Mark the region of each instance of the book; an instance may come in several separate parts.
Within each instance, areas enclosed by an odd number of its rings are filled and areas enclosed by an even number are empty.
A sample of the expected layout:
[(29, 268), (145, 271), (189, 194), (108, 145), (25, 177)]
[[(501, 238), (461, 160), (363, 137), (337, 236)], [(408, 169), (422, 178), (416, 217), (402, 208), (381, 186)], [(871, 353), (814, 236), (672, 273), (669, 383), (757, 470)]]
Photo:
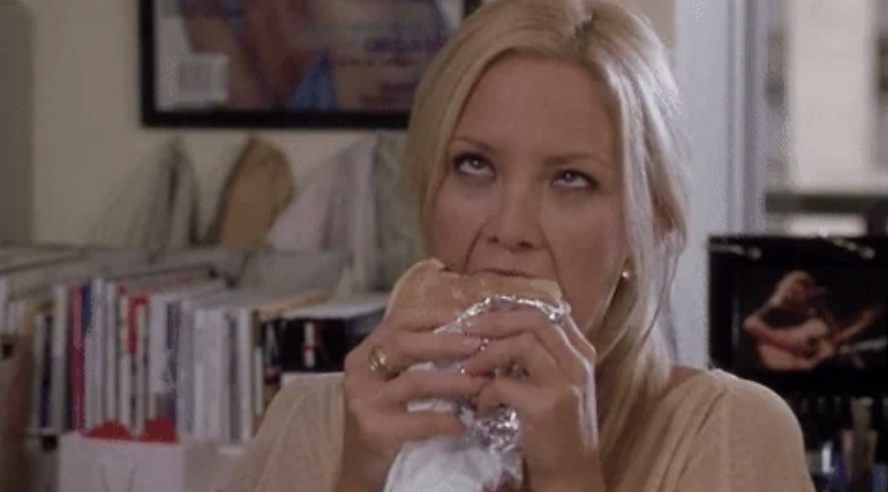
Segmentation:
[(70, 337), (69, 373), (70, 383), (70, 419), (69, 428), (76, 430), (82, 430), (85, 426), (84, 395), (85, 380), (84, 369), (84, 347), (83, 324), (83, 293), (89, 283), (84, 284), (71, 286), (69, 292), (69, 302), (71, 322)]
[(181, 316), (182, 303), (186, 300), (194, 300), (226, 290), (227, 286), (225, 280), (217, 279), (177, 289), (151, 294), (149, 301), (149, 327), (147, 363), (148, 370), (147, 383), (148, 418), (168, 417), (176, 421), (176, 407), (175, 403), (177, 379), (176, 362), (178, 349), (177, 343), (182, 325)]
[[(116, 354), (116, 367), (106, 380), (106, 384), (116, 385), (116, 394), (118, 399), (115, 410), (116, 417), (122, 424), (134, 431), (139, 430), (144, 423), (145, 409), (147, 395), (140, 391), (147, 369), (144, 365), (146, 359), (144, 341), (140, 349), (140, 322), (147, 323), (147, 318), (140, 320), (143, 311), (147, 309), (148, 298), (150, 294), (172, 289), (178, 289), (218, 279), (212, 268), (205, 266), (177, 269), (163, 269), (133, 277), (125, 277), (109, 283), (112, 293), (107, 302), (113, 312), (118, 313), (109, 322), (109, 328), (116, 336), (106, 349)], [(141, 331), (146, 331), (148, 327), (143, 327)]]
[(182, 318), (192, 320), (193, 324), (180, 332), (179, 397), (179, 411), (186, 413), (184, 430), (198, 436), (217, 436), (236, 441), (253, 436), (258, 428), (257, 415), (261, 415), (267, 406), (265, 397), (260, 403), (255, 385), (264, 369), (261, 351), (256, 350), (256, 340), (260, 339), (260, 310), (264, 309), (266, 313), (296, 308), (329, 300), (332, 293), (322, 290), (310, 290), (295, 292), (278, 286), (269, 288), (235, 289), (206, 297), (197, 302), (182, 305), (190, 313)]
[(280, 370), (285, 373), (300, 372), (339, 372), (343, 370), (344, 359), (350, 351), (364, 340), (383, 319), (389, 296), (383, 293), (367, 293), (332, 299), (327, 302), (287, 311), (276, 325), (275, 334), (278, 338), (276, 344), (280, 349)]
[(120, 349), (124, 346), (123, 341), (130, 328), (126, 321), (129, 313), (122, 304), (122, 298), (127, 295), (134, 295), (165, 286), (182, 286), (217, 277), (212, 265), (199, 263), (187, 264), (140, 266), (107, 276), (93, 278), (92, 284), (102, 300), (95, 306), (97, 311), (95, 335), (91, 340), (93, 351), (101, 362), (100, 373), (97, 377), (100, 386), (104, 388), (104, 402), (103, 411), (105, 419), (120, 420), (124, 398), (119, 393), (122, 384), (121, 375), (125, 373), (120, 367), (129, 360), (127, 354)]

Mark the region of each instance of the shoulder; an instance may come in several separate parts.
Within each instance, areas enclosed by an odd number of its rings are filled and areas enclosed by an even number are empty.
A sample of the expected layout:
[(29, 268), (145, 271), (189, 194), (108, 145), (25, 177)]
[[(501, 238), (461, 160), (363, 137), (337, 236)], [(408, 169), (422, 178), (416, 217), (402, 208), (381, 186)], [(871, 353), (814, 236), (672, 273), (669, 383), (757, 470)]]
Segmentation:
[(730, 375), (722, 372), (718, 377), (723, 380), (725, 396), (721, 411), (726, 415), (725, 424), (730, 426), (730, 442), (737, 450), (762, 449), (770, 449), (785, 456), (804, 456), (804, 441), (799, 421), (787, 403), (778, 395), (770, 389), (760, 384)]
[(268, 435), (279, 439), (284, 438), (310, 439), (323, 438), (330, 444), (338, 444), (342, 429), (343, 402), (342, 393), (342, 373), (331, 373), (329, 374), (313, 374), (296, 377), (284, 385), (272, 401), (261, 424), (259, 436)]
[(257, 439), (265, 435), (276, 435), (302, 420), (319, 418), (325, 414), (327, 410), (339, 405), (341, 401), (341, 385), (342, 377), (339, 372), (329, 374), (312, 374), (295, 377), (282, 386), (263, 413)]
[(269, 411), (270, 420), (276, 415), (271, 412), (291, 409), (298, 406), (324, 406), (337, 403), (341, 395), (342, 373), (326, 373), (324, 374), (310, 374), (297, 376), (284, 385), (272, 401)]
[(810, 478), (808, 474), (803, 437), (799, 423), (789, 406), (777, 393), (762, 385), (719, 370), (701, 372), (672, 389), (669, 396), (674, 415), (697, 414), (683, 430), (687, 434), (683, 437), (688, 453), (682, 478), (689, 485), (699, 483), (711, 484), (710, 490), (727, 490), (740, 489), (770, 491), (809, 491)]
[(775, 431), (783, 437), (788, 437), (794, 440), (801, 439), (801, 432), (796, 417), (786, 402), (774, 391), (758, 383), (738, 377), (722, 370), (697, 371), (673, 387), (667, 397), (680, 406), (694, 405), (699, 412), (701, 403), (705, 409), (704, 418), (700, 420), (701, 427), (719, 426), (740, 429), (748, 428), (758, 430), (752, 434), (740, 433), (750, 438), (769, 431)]
[(789, 431), (799, 430), (798, 421), (785, 400), (772, 390), (758, 383), (744, 379), (723, 371), (716, 370), (709, 373), (716, 391), (720, 397), (720, 401), (716, 408), (731, 412), (735, 417), (734, 422), (741, 425), (748, 419), (754, 420), (758, 424), (767, 424), (776, 425)]
[[(226, 492), (252, 492), (256, 491), (273, 492), (288, 490), (292, 483), (309, 484), (308, 490), (330, 490), (338, 470), (343, 428), (342, 420), (341, 373), (300, 376), (287, 383), (274, 398), (264, 415), (257, 435), (250, 443), (233, 471)], [(302, 465), (293, 467), (293, 462)]]

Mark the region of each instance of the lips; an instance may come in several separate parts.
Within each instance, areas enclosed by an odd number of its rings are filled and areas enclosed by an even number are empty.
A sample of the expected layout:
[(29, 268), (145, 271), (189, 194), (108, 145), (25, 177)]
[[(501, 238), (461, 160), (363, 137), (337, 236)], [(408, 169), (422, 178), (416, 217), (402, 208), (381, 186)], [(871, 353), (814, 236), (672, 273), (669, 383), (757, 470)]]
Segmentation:
[(531, 278), (535, 277), (533, 275), (527, 272), (521, 270), (515, 269), (488, 268), (480, 271), (486, 273), (491, 273), (499, 275), (511, 277)]

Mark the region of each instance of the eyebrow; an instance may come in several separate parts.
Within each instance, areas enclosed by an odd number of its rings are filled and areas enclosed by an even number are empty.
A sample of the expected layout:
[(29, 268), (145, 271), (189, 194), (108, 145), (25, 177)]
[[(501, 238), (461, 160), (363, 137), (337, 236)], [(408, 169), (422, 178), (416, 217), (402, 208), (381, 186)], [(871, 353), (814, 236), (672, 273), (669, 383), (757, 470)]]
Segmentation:
[[(576, 151), (569, 152), (559, 155), (547, 157), (544, 162), (545, 167), (555, 167), (564, 165), (571, 162), (580, 161), (590, 161), (595, 163), (606, 170), (610, 170), (613, 166), (611, 162), (602, 155), (596, 152), (590, 151)], [(462, 141), (479, 148), (486, 153), (497, 154), (497, 150), (492, 146), (482, 141), (463, 136), (454, 136), (452, 142)]]

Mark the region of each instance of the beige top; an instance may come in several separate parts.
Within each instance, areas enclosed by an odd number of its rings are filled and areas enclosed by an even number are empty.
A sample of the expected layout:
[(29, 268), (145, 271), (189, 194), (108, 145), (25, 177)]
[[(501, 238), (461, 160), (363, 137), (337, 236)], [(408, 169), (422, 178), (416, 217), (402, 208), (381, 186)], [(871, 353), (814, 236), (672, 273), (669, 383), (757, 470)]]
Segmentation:
[[(811, 492), (815, 489), (807, 471), (800, 428), (792, 412), (782, 399), (762, 386), (718, 370), (698, 373), (673, 388), (664, 398), (641, 439), (650, 444), (635, 459), (628, 483), (622, 484), (618, 492)], [(227, 492), (333, 492), (343, 436), (342, 419), (343, 406), (339, 374), (300, 379), (287, 386), (274, 401), (259, 432), (234, 470)]]

